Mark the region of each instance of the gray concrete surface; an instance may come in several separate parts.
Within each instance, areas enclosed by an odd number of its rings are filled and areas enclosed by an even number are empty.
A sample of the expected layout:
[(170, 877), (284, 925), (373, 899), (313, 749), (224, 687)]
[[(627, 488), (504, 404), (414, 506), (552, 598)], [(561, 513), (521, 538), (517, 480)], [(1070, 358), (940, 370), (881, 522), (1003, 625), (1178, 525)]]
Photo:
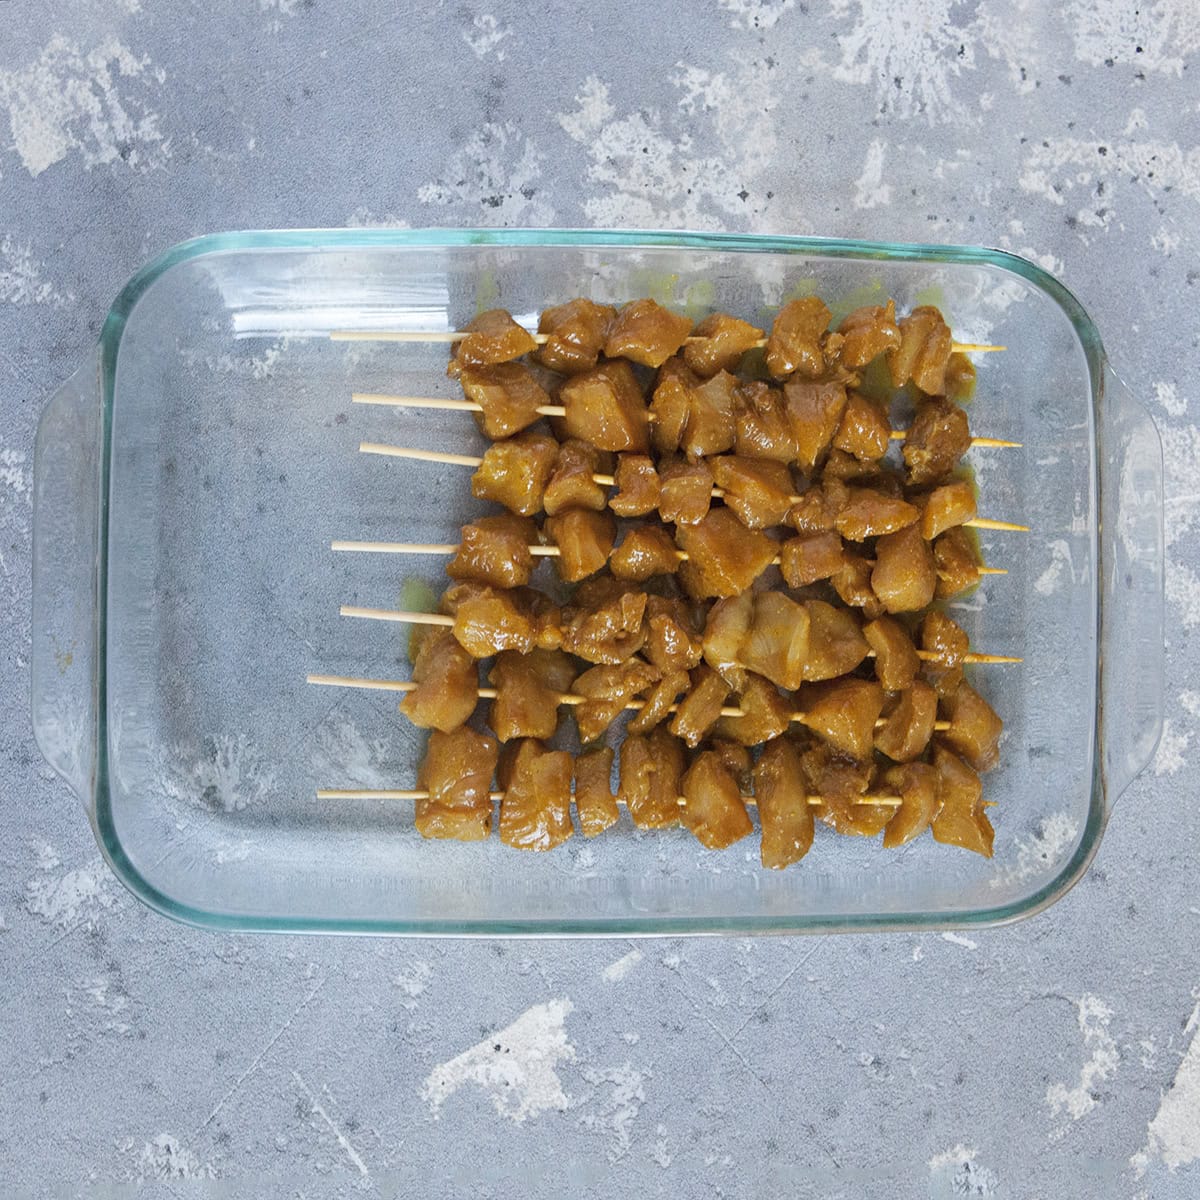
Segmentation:
[[(664, 5), (369, 4), (362, 0), (248, 0), (202, 5), (179, 0), (8, 0), (0, 4), (0, 1119), (0, 1193), (7, 1197), (473, 1195), (1180, 1197), (1200, 1192), (1200, 917), (1195, 741), (1200, 733), (1197, 346), (1200, 287), (1200, 27), (1192, 0), (955, 3), (950, 0), (722, 0)], [(173, 925), (143, 909), (107, 876), (80, 808), (39, 759), (27, 719), (31, 449), (42, 400), (91, 347), (112, 295), (145, 259), (179, 239), (221, 228), (351, 224), (680, 226), (995, 244), (1034, 256), (1060, 274), (1098, 320), (1117, 368), (1151, 404), (1167, 448), (1168, 725), (1156, 762), (1120, 803), (1092, 871), (1056, 908), (1017, 927), (977, 933), (753, 941), (466, 943), (216, 936)]]

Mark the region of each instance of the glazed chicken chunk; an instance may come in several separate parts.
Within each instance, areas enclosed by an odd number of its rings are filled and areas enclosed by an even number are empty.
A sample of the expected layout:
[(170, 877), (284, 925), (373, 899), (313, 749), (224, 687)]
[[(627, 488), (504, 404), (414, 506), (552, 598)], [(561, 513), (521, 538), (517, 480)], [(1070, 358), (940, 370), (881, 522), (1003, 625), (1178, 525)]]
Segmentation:
[(549, 369), (570, 375), (582, 373), (595, 367), (605, 341), (608, 329), (616, 314), (612, 308), (581, 297), (543, 311), (539, 321), (538, 332), (549, 337), (534, 353), (535, 359)]
[(478, 668), (472, 656), (459, 643), (450, 629), (434, 627), (428, 630), (420, 642), (413, 666), (412, 677), (416, 687), (405, 695), (399, 706), (400, 710), (415, 726), (449, 732), (463, 725), (473, 712), (478, 701)]
[(489, 445), (481, 463), (472, 476), (472, 494), (479, 499), (498, 503), (513, 513), (523, 516), (532, 516), (543, 509), (545, 490), (559, 457), (559, 444), (551, 436), (530, 432), (525, 432)]
[(691, 332), (693, 323), (690, 319), (672, 313), (651, 299), (642, 299), (626, 305), (619, 311), (609, 327), (603, 351), (609, 359), (624, 358), (648, 367), (658, 367), (679, 350)]
[(505, 363), (518, 358), (534, 350), (537, 344), (531, 334), (515, 322), (505, 309), (493, 309), (481, 313), (466, 327), (465, 336), (456, 344), (455, 361), (470, 367), (482, 367)]
[(510, 763), (500, 810), (500, 836), (503, 844), (519, 849), (542, 851), (553, 849), (570, 838), (573, 833), (570, 811), (573, 768), (571, 755), (564, 751), (549, 751), (533, 738), (519, 743), (510, 743), (518, 748)]
[(645, 452), (650, 446), (646, 404), (640, 387), (628, 363), (620, 360), (606, 360), (586, 372), (569, 377), (559, 390), (559, 400), (565, 409), (564, 422), (568, 436), (582, 440), (603, 451), (622, 452), (626, 451)]
[(496, 740), (460, 726), (452, 731), (434, 730), (430, 736), (425, 755), (417, 771), (417, 786), (427, 792), (429, 796), (416, 800), (414, 827), (426, 838), (472, 841), (484, 840), (490, 835), (493, 816), (491, 793), (492, 778), (497, 765), (498, 749)]

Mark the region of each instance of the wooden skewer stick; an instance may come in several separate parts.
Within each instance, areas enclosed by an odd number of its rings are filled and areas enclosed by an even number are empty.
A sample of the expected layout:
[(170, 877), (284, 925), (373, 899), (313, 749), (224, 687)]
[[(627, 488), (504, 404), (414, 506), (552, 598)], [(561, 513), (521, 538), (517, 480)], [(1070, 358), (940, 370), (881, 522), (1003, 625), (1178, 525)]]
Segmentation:
[[(351, 396), (353, 403), (391, 406), (396, 407), (471, 412), (483, 412), (482, 406), (471, 401), (449, 398), (397, 395), (382, 393), (356, 393)], [(1023, 443), (1001, 439), (984, 437), (972, 437), (971, 447), (1012, 448), (1021, 448)], [(535, 410), (539, 415), (560, 418), (566, 415), (565, 405), (540, 405)], [(907, 438), (907, 430), (890, 430), (889, 435), (890, 440), (902, 441)], [(654, 412), (647, 412), (647, 419), (652, 422), (656, 419)], [(376, 449), (370, 452), (380, 453), (384, 451)], [(399, 455), (399, 457), (416, 457), (411, 455)], [(452, 461), (438, 459), (430, 461)]]
[[(446, 614), (384, 609), (350, 605), (342, 605), (339, 610), (341, 616), (404, 623), (453, 627), (456, 619)], [(971, 653), (963, 656), (963, 662), (970, 664), (1018, 664), (1024, 661), (1021, 657)], [(931, 651), (917, 650), (917, 656), (924, 661), (940, 662), (943, 656)], [(875, 652), (869, 649), (865, 657), (875, 657)]]
[[(429, 799), (429, 791), (421, 789), (317, 789), (316, 799), (351, 800), (404, 800), (413, 801)], [(877, 795), (864, 795), (856, 798), (853, 803), (857, 804), (899, 807), (902, 802), (901, 796), (881, 794)], [(808, 805), (816, 807), (823, 806), (826, 802), (822, 796), (806, 796)], [(493, 801), (503, 801), (505, 793), (501, 791), (489, 792), (489, 799)], [(748, 806), (756, 806), (755, 797), (741, 796), (743, 803)], [(676, 799), (679, 807), (686, 807), (687, 800), (681, 796)], [(617, 805), (625, 806), (622, 800), (616, 799)]]
[[(308, 674), (306, 680), (309, 684), (363, 689), (408, 692), (414, 691), (418, 685), (411, 681), (388, 680), (317, 674)], [(559, 704), (575, 706), (584, 703), (588, 698), (572, 693), (559, 693)], [(725, 706), (719, 711), (722, 717), (740, 718), (747, 714), (739, 706)], [(496, 699), (497, 689), (489, 687), (479, 687), (477, 694), (482, 699)], [(791, 714), (790, 720), (795, 723), (805, 724), (807, 714), (797, 711)], [(624, 706), (629, 710), (641, 710), (645, 705), (645, 701), (631, 701)], [(935, 721), (934, 731), (948, 730), (951, 726), (949, 721)], [(877, 728), (886, 725), (886, 718), (880, 717), (875, 723)], [(678, 705), (672, 703), (667, 712), (677, 712)]]
[[(398, 542), (335, 540), (330, 543), (331, 550), (337, 552), (361, 552), (366, 553), (452, 555), (458, 553), (460, 545), (447, 543), (437, 544)], [(562, 556), (560, 548), (555, 545), (531, 545), (529, 549), (532, 557), (555, 558)], [(995, 575), (1007, 575), (1007, 569), (980, 566), (976, 568), (980, 574)], [(675, 553), (681, 562), (689, 559), (688, 552), (677, 549)], [(779, 554), (771, 560), (771, 565), (779, 565), (781, 560)]]
[[(381, 341), (405, 343), (420, 343), (453, 344), (463, 340), (469, 335), (469, 331), (397, 331), (375, 330), (333, 330), (329, 335), (331, 341)], [(1007, 349), (1004, 345), (951, 342), (951, 352), (963, 353), (972, 352), (999, 352)], [(530, 335), (539, 346), (551, 341), (551, 335), (534, 332)], [(690, 343), (704, 342), (712, 339), (702, 336), (690, 336), (684, 340)], [(768, 342), (768, 338), (761, 338), (752, 343), (750, 348), (764, 348)]]

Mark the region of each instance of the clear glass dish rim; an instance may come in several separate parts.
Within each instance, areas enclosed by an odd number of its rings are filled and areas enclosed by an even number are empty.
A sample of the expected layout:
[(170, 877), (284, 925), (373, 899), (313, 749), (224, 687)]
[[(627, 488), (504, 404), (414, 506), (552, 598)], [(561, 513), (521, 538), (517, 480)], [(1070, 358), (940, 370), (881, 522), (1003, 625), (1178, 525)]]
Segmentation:
[[(97, 751), (91, 810), (94, 828), (102, 853), (122, 883), (150, 908), (183, 923), (216, 931), (474, 937), (753, 935), (834, 932), (916, 931), (999, 925), (1035, 915), (1060, 899), (1081, 878), (1098, 849), (1107, 818), (1101, 763), (1101, 698), (1098, 694), (1092, 732), (1093, 778), (1086, 825), (1076, 850), (1055, 876), (1026, 898), (999, 906), (936, 911), (761, 917), (638, 917), (598, 920), (412, 920), (220, 913), (182, 903), (161, 890), (140, 872), (120, 841), (111, 804), (107, 742), (107, 594), (111, 431), (118, 356), (125, 325), (136, 304), (158, 278), (175, 266), (202, 256), (242, 250), (313, 250), (490, 245), (520, 247), (568, 246), (623, 249), (676, 248), (727, 252), (795, 254), (829, 258), (985, 265), (1021, 276), (1052, 298), (1071, 322), (1086, 357), (1094, 409), (1100, 403), (1106, 358), (1099, 332), (1080, 302), (1057, 278), (1032, 261), (1003, 250), (986, 247), (713, 232), (584, 229), (579, 228), (343, 229), (245, 230), (205, 235), (174, 244), (134, 274), (116, 297), (104, 321), (99, 338), (102, 402), (96, 634)], [(1101, 455), (1097, 453), (1092, 502), (1098, 515)], [(1096, 630), (1100, 630), (1101, 589), (1097, 589)], [(1099, 439), (1099, 412), (1094, 426)]]

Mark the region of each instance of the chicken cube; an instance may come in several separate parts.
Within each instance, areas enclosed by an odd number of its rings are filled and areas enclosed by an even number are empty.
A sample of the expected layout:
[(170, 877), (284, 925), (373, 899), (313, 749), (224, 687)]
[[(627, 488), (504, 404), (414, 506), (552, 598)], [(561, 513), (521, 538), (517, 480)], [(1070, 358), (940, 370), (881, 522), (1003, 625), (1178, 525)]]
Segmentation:
[(804, 725), (837, 750), (859, 760), (870, 759), (873, 750), (875, 723), (882, 710), (884, 699), (883, 689), (878, 682), (849, 677), (810, 685), (800, 695)]
[(726, 371), (721, 372), (689, 389), (689, 410), (686, 424), (679, 446), (688, 456), (697, 457), (719, 454), (732, 448), (735, 441), (735, 392), (738, 381)]
[(719, 718), (730, 689), (724, 680), (712, 670), (702, 664), (692, 672), (692, 688), (681, 702), (670, 724), (670, 732), (693, 749), (700, 743)]
[(887, 713), (884, 723), (875, 730), (875, 748), (892, 760), (903, 763), (915, 760), (925, 753), (934, 730), (937, 708), (937, 696), (932, 687), (921, 679), (915, 679), (910, 687), (900, 692), (891, 711)]
[(852, 541), (861, 542), (871, 537), (878, 537), (893, 533), (915, 523), (921, 514), (918, 508), (902, 499), (893, 497), (873, 488), (863, 487), (848, 487), (845, 503), (835, 517), (835, 527), (842, 537)]
[(802, 859), (812, 846), (814, 835), (813, 809), (808, 803), (804, 777), (797, 749), (788, 738), (776, 737), (766, 745), (753, 772), (755, 797), (757, 802), (761, 832), (760, 857), (763, 868), (782, 869)]
[(502, 842), (511, 847), (534, 851), (549, 851), (567, 840), (574, 834), (570, 813), (573, 766), (571, 755), (564, 751), (549, 751), (531, 739), (520, 745), (533, 748), (517, 755), (501, 802), (499, 827)]
[(745, 715), (739, 717), (729, 716), (721, 717), (714, 728), (714, 734), (750, 746), (759, 745), (779, 736), (790, 727), (792, 712), (791, 704), (771, 682), (759, 675), (749, 674), (737, 697), (737, 705)]
[(979, 570), (979, 556), (976, 544), (969, 531), (957, 525), (935, 539), (933, 543), (933, 552), (937, 581), (935, 592), (936, 598), (945, 599), (961, 595), (977, 586), (981, 577)]
[(490, 657), (504, 650), (527, 653), (539, 643), (537, 622), (515, 595), (508, 591), (485, 588), (458, 603), (454, 616), (453, 635), (467, 652), (475, 659)]
[(707, 849), (724, 849), (751, 834), (753, 827), (735, 779), (715, 751), (705, 751), (696, 758), (683, 776), (682, 791), (685, 802), (681, 810), (681, 821)]
[(592, 663), (620, 664), (641, 649), (646, 639), (645, 615), (647, 596), (643, 593), (627, 592), (593, 606), (576, 606), (563, 609), (562, 649)]
[(446, 567), (447, 576), (456, 580), (475, 582), (497, 588), (512, 588), (527, 584), (535, 564), (530, 547), (540, 542), (537, 526), (528, 518), (507, 513), (478, 519), (462, 527), (459, 549)]
[(879, 538), (876, 544), (876, 563), (871, 575), (871, 588), (888, 613), (918, 611), (932, 603), (936, 582), (932, 551), (921, 535), (919, 525), (914, 523), (898, 531)]
[(647, 637), (643, 650), (644, 656), (665, 675), (678, 670), (688, 671), (700, 663), (702, 651), (701, 635), (688, 606), (681, 600), (649, 595), (646, 610)]
[(605, 361), (588, 371), (569, 377), (559, 391), (559, 399), (565, 410), (564, 422), (568, 436), (583, 440), (601, 450), (617, 452), (627, 451), (644, 452), (650, 448), (648, 413), (642, 391), (628, 362)]
[(701, 377), (708, 378), (722, 371), (735, 371), (745, 353), (756, 346), (763, 337), (763, 331), (745, 321), (723, 313), (713, 313), (697, 324), (692, 332), (692, 340), (683, 347), (683, 358), (688, 367)]
[(735, 450), (738, 455), (790, 464), (798, 459), (799, 448), (786, 410), (782, 391), (761, 381), (742, 381), (735, 391)]
[(681, 348), (691, 332), (693, 323), (689, 318), (672, 313), (650, 298), (631, 302), (620, 309), (608, 330), (604, 348), (605, 355), (610, 358), (625, 358), (648, 367), (657, 368)]
[(643, 829), (661, 829), (678, 825), (680, 818), (679, 794), (684, 762), (683, 746), (660, 726), (648, 735), (627, 735), (620, 748), (619, 799), (626, 805), (636, 827)]
[(886, 691), (900, 691), (911, 687), (920, 667), (920, 661), (911, 637), (902, 624), (890, 617), (881, 616), (863, 626), (862, 633), (868, 644), (875, 654), (874, 664), (876, 676)]
[(817, 382), (791, 380), (783, 386), (785, 410), (797, 448), (796, 463), (807, 473), (812, 473), (829, 451), (847, 405), (847, 393), (844, 385), (836, 381)]
[(399, 711), (416, 726), (449, 732), (463, 725), (473, 712), (478, 701), (478, 668), (473, 658), (456, 640), (450, 629), (434, 627), (421, 639), (412, 670), (414, 689), (406, 694), (399, 705)]
[(832, 441), (833, 448), (849, 454), (861, 462), (876, 462), (887, 453), (890, 435), (890, 423), (882, 406), (857, 391), (851, 391)]
[(888, 300), (886, 306), (865, 306), (855, 309), (844, 318), (838, 328), (843, 337), (840, 355), (842, 363), (853, 369), (864, 367), (881, 354), (899, 348), (901, 341), (901, 333), (896, 321), (894, 301)]
[(658, 507), (660, 499), (660, 480), (653, 459), (647, 455), (637, 454), (620, 454), (618, 459), (615, 475), (615, 484), (618, 490), (609, 502), (612, 511), (620, 517), (638, 517), (654, 512)]
[(946, 369), (952, 350), (951, 332), (937, 307), (921, 306), (913, 309), (909, 315), (899, 320), (900, 344), (887, 352), (887, 359), (894, 387), (902, 387), (911, 380), (921, 391), (931, 395), (944, 395)]
[(747, 667), (742, 658), (744, 646), (749, 638), (754, 618), (754, 595), (748, 591), (718, 601), (708, 610), (702, 642), (704, 661), (721, 676), (731, 689), (739, 691), (745, 687), (747, 679)]
[(691, 392), (702, 380), (686, 366), (682, 358), (670, 358), (658, 371), (650, 405), (651, 435), (654, 448), (664, 455), (679, 450), (685, 433), (691, 409)]
[(921, 513), (921, 531), (924, 538), (931, 541), (949, 529), (961, 526), (976, 517), (976, 498), (971, 484), (964, 480), (955, 480), (937, 487), (926, 497)]
[(849, 501), (849, 489), (842, 481), (825, 479), (818, 485), (810, 486), (800, 493), (787, 515), (787, 520), (799, 533), (816, 533), (835, 530), (838, 516)]
[(904, 442), (903, 455), (909, 482), (916, 487), (938, 482), (953, 470), (970, 447), (971, 437), (966, 414), (960, 406), (939, 396), (926, 400), (919, 405)]
[(471, 480), (472, 494), (478, 499), (499, 503), (511, 512), (524, 516), (532, 516), (542, 510), (545, 490), (558, 458), (559, 446), (556, 440), (548, 435), (526, 432), (507, 439), (495, 442), (489, 446)]
[(950, 723), (950, 728), (942, 733), (942, 740), (977, 771), (986, 773), (999, 763), (999, 743), (1004, 723), (988, 702), (964, 680), (951, 694), (942, 698), (941, 706), (943, 715)]
[(804, 671), (804, 680), (813, 682), (835, 678), (853, 671), (867, 655), (869, 647), (853, 614), (818, 600), (804, 602), (810, 618), (808, 655)]
[(646, 733), (653, 729), (668, 717), (678, 698), (686, 692), (690, 685), (690, 678), (686, 670), (676, 669), (663, 674), (647, 693), (643, 707), (630, 718), (627, 727), (629, 732), (637, 734)]
[(821, 803), (815, 814), (826, 825), (845, 836), (875, 837), (883, 831), (894, 812), (893, 808), (861, 799), (870, 790), (875, 774), (874, 762), (855, 759), (818, 740), (801, 752), (801, 765), (810, 798), (820, 798)]
[(642, 582), (656, 575), (672, 575), (679, 567), (680, 561), (678, 549), (666, 530), (658, 526), (646, 526), (629, 529), (619, 547), (614, 550), (610, 559), (610, 568), (615, 578)]
[(477, 425), (488, 439), (497, 440), (513, 436), (537, 421), (541, 415), (539, 408), (550, 404), (550, 397), (528, 368), (519, 363), (505, 362), (490, 366), (471, 367), (454, 360), (447, 372), (461, 384), (467, 400), (480, 406), (481, 411), (474, 414)]
[(801, 534), (782, 543), (780, 550), (780, 569), (786, 583), (793, 588), (800, 588), (831, 577), (843, 566), (843, 543), (840, 535), (835, 532)]
[(606, 664), (595, 666), (578, 676), (574, 685), (575, 692), (585, 698), (584, 702), (574, 705), (573, 711), (578, 728), (580, 740), (585, 745), (600, 738), (619, 714), (623, 713), (627, 704), (650, 689), (659, 680), (659, 671), (635, 656), (620, 664)]
[(830, 582), (840, 599), (851, 608), (859, 609), (867, 620), (872, 620), (883, 614), (884, 608), (871, 586), (873, 570), (872, 564), (856, 549), (846, 545), (843, 549), (842, 564), (830, 578)]
[(809, 378), (819, 376), (825, 369), (825, 360), (822, 348), (822, 336), (827, 330), (832, 314), (822, 301), (815, 296), (793, 300), (783, 306), (778, 312), (767, 340), (765, 360), (768, 371), (779, 380), (795, 373)]
[(662, 521), (682, 526), (695, 525), (704, 520), (710, 510), (714, 477), (710, 465), (705, 461), (693, 462), (683, 458), (664, 461), (660, 466), (660, 478), (661, 484), (659, 510)]
[(938, 775), (933, 767), (924, 763), (913, 762), (888, 768), (882, 775), (882, 784), (901, 798), (901, 803), (887, 823), (883, 843), (885, 848), (897, 848), (913, 840), (927, 829), (938, 811)]
[(595, 367), (610, 325), (616, 314), (615, 309), (584, 298), (578, 298), (542, 311), (537, 330), (548, 338), (534, 353), (534, 358), (545, 367), (564, 374), (578, 374)]
[(607, 507), (608, 499), (607, 489), (596, 481), (595, 476), (600, 470), (600, 452), (587, 442), (572, 438), (561, 445), (544, 493), (543, 504), (546, 513), (551, 516), (568, 509), (587, 509), (600, 512)]
[(714, 735), (709, 740), (707, 749), (716, 754), (725, 768), (734, 779), (740, 793), (752, 794), (753, 786), (753, 759), (749, 748), (734, 740), (721, 738)]
[(491, 792), (492, 779), (497, 764), (498, 748), (495, 740), (465, 727), (449, 731), (435, 730), (431, 733), (424, 757), (417, 771), (417, 786), (428, 793), (427, 797), (416, 800), (414, 825), (424, 838), (469, 841), (486, 840), (491, 831), (493, 815)]
[(792, 507), (794, 486), (789, 468), (786, 464), (734, 455), (713, 458), (712, 463), (715, 482), (724, 492), (723, 501), (749, 529), (760, 529), (782, 523)]
[(467, 366), (478, 367), (506, 363), (534, 350), (537, 344), (531, 334), (515, 322), (505, 309), (492, 309), (479, 314), (465, 329), (466, 336), (457, 342), (454, 360)]
[(713, 509), (699, 524), (678, 526), (676, 537), (677, 545), (689, 556), (679, 570), (680, 580), (688, 594), (698, 599), (733, 596), (747, 590), (775, 559), (779, 546), (761, 531), (747, 530), (728, 509)]
[(586, 750), (574, 759), (574, 798), (581, 831), (586, 838), (598, 836), (619, 820), (619, 809), (611, 789), (611, 780), (614, 752), (610, 747), (600, 746)]
[(790, 690), (798, 688), (805, 677), (810, 635), (810, 617), (806, 608), (777, 590), (753, 593), (753, 616), (748, 633), (740, 648), (740, 659), (746, 669), (766, 678), (780, 687)]
[(955, 691), (963, 679), (962, 663), (969, 650), (969, 640), (966, 633), (950, 618), (943, 613), (934, 611), (925, 615), (920, 630), (921, 650), (935, 657), (923, 663), (922, 673), (940, 697), (945, 698)]
[(497, 656), (487, 678), (498, 692), (491, 705), (488, 723), (501, 742), (523, 738), (550, 739), (557, 729), (562, 694), (571, 690), (576, 671), (568, 656), (558, 651), (543, 650), (535, 647), (527, 653), (504, 651)]
[(550, 539), (559, 549), (558, 568), (563, 581), (569, 583), (578, 582), (594, 574), (606, 566), (613, 548), (616, 534), (616, 522), (610, 513), (581, 509), (569, 509), (546, 519), (544, 528)]
[(931, 826), (934, 839), (940, 843), (958, 846), (990, 858), (993, 852), (994, 830), (983, 807), (981, 781), (973, 768), (944, 746), (935, 742), (932, 765), (938, 776), (938, 800), (941, 808), (934, 817)]

